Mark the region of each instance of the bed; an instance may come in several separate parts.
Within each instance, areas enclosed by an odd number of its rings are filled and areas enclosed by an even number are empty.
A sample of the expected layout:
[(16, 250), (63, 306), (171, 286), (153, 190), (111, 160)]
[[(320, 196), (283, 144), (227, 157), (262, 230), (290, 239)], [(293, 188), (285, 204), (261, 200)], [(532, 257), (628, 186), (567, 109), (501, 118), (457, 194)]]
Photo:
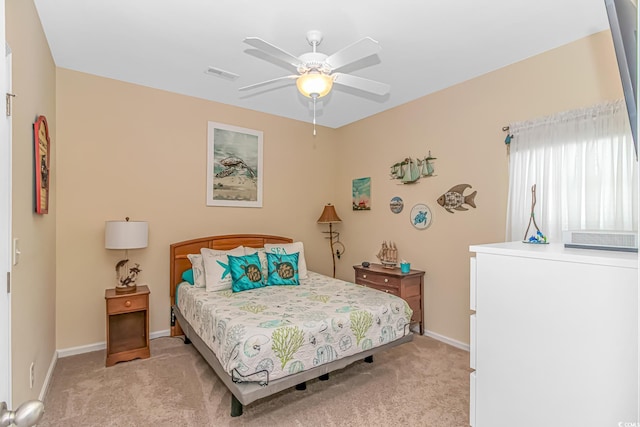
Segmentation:
[(395, 296), (312, 272), (296, 286), (267, 286), (235, 293), (229, 289), (212, 292), (185, 283), (182, 274), (192, 266), (188, 254), (198, 254), (204, 248), (227, 251), (242, 246), (246, 248), (262, 248), (266, 245), (292, 244), (293, 240), (286, 237), (255, 234), (238, 234), (206, 237), (170, 244), (171, 336), (185, 335), (185, 344), (191, 342), (231, 392), (231, 416), (242, 415), (244, 405), (292, 387), (304, 390), (305, 382), (317, 378), (326, 381), (330, 372), (343, 368), (357, 361), (373, 362), (373, 354), (412, 340), (413, 336), (409, 329), (411, 310), (405, 301)]

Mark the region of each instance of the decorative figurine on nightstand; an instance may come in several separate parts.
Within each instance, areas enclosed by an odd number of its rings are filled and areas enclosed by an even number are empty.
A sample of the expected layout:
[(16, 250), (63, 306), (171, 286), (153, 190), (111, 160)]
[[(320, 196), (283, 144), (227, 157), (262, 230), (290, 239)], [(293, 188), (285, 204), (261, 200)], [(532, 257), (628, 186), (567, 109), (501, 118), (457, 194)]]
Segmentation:
[(384, 268), (395, 268), (397, 261), (397, 249), (395, 243), (383, 241), (382, 246), (380, 250), (376, 256), (379, 260), (381, 264)]
[(117, 288), (126, 288), (128, 291), (133, 292), (136, 290), (136, 279), (138, 274), (142, 272), (138, 263), (134, 263), (133, 267), (128, 268), (128, 259), (125, 259), (118, 262), (115, 267), (117, 280)]
[[(547, 239), (544, 235), (540, 230), (535, 220), (534, 210), (536, 202), (536, 185), (534, 184), (531, 189), (532, 195), (532, 201), (530, 217), (528, 225), (525, 233), (523, 243), (541, 244), (548, 244)], [(531, 236), (527, 239), (527, 235), (529, 231), (532, 222), (535, 228), (536, 233)]]

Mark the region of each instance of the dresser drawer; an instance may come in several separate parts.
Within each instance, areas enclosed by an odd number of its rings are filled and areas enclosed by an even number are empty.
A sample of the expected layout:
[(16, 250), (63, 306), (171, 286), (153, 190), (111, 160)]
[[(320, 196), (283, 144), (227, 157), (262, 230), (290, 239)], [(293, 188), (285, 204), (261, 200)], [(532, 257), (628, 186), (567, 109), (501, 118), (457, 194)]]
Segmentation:
[(400, 279), (396, 277), (385, 276), (380, 274), (373, 273), (367, 272), (359, 272), (356, 277), (357, 283), (369, 286), (380, 286), (386, 288), (400, 288)]
[(133, 295), (129, 296), (125, 296), (118, 298), (112, 298), (107, 300), (107, 309), (109, 313), (128, 312), (147, 309), (147, 295)]
[(362, 285), (363, 286), (378, 290), (383, 292), (392, 294), (400, 297), (400, 293), (398, 288), (384, 286), (372, 283), (364, 282), (360, 283), (357, 283)]

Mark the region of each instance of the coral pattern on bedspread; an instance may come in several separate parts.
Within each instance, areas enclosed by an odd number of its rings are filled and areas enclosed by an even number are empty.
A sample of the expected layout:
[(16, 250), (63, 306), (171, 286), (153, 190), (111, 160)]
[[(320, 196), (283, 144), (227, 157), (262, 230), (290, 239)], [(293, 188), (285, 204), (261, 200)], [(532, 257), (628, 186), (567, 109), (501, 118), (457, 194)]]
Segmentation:
[(221, 364), (230, 375), (234, 370), (248, 381), (263, 381), (273, 380), (308, 369), (388, 343), (408, 333), (412, 311), (404, 300), (396, 296), (315, 273), (310, 271), (307, 279), (300, 279), (300, 286), (271, 286), (234, 293), (230, 290), (208, 292), (204, 289), (186, 285), (178, 288), (178, 307), (195, 331), (217, 356)]

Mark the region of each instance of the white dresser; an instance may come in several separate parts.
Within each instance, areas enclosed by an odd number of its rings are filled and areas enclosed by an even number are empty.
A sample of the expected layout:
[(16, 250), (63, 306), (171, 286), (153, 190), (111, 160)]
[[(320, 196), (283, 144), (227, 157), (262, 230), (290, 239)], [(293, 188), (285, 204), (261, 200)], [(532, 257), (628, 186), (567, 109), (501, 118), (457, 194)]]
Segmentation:
[(562, 244), (539, 245), (511, 242), (471, 246), (469, 251), (477, 253), (471, 260), (470, 296), (471, 320), (470, 366), (476, 371), (471, 373), (470, 408), (470, 424), (475, 427), (564, 427), (568, 426), (595, 427), (634, 425), (638, 420), (638, 258), (636, 253), (574, 249), (565, 249)]

